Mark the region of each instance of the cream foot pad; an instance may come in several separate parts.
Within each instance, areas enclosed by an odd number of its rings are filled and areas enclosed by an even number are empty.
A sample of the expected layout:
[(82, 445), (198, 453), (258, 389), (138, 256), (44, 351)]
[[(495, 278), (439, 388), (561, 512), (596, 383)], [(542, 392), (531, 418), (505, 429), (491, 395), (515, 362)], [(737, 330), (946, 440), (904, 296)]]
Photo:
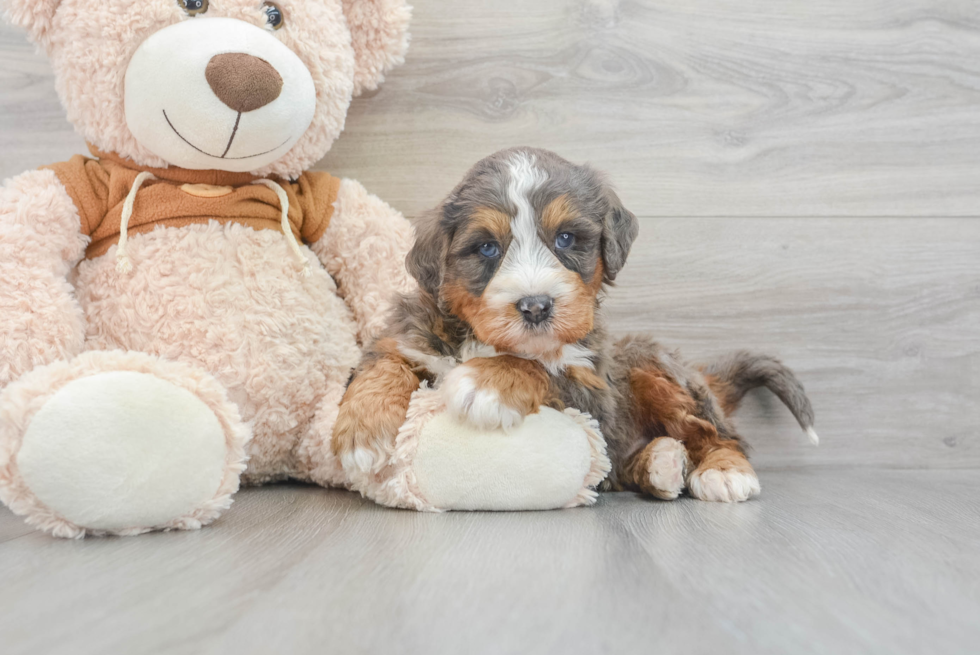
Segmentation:
[(439, 393), (424, 387), (413, 395), (406, 420), (397, 437), (395, 453), (383, 479), (366, 494), (385, 505), (432, 511), (451, 510), (481, 510), (500, 511), (553, 509), (593, 504), (597, 496), (595, 488), (608, 474), (610, 465), (597, 421), (573, 408), (562, 412), (543, 406), (537, 414), (528, 416), (520, 427), (506, 432), (479, 430), (457, 420), (445, 412)]
[(251, 434), (219, 383), (212, 376), (184, 364), (164, 361), (142, 353), (95, 350), (75, 358), (35, 369), (0, 393), (0, 500), (30, 523), (59, 537), (78, 537), (88, 534), (136, 534), (154, 529), (195, 529), (215, 519), (230, 503), (245, 464), (245, 446)]

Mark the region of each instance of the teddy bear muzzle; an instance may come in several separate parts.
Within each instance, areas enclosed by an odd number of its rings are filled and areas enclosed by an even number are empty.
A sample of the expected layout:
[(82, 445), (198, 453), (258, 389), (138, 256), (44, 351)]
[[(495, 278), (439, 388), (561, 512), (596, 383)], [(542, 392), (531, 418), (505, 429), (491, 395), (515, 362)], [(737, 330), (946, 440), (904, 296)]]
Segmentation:
[(195, 170), (254, 171), (282, 157), (310, 127), (316, 108), (316, 90), (310, 71), (297, 54), (269, 30), (238, 19), (217, 17), (188, 19), (155, 32), (136, 50), (127, 68), (125, 82), (125, 108), (127, 125), (138, 143), (173, 166)]

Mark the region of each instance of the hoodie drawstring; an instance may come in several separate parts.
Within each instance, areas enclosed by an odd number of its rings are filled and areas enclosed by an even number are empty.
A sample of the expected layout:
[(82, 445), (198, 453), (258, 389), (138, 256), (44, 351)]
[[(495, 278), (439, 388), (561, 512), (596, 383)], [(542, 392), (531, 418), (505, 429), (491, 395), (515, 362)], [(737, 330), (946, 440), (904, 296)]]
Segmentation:
[(152, 173), (146, 172), (141, 172), (136, 177), (129, 193), (124, 203), (122, 211), (120, 227), (120, 235), (117, 246), (116, 259), (117, 261), (116, 268), (119, 273), (129, 273), (132, 269), (132, 264), (127, 252), (128, 228), (128, 224), (132, 215), (136, 196), (138, 191), (145, 181), (152, 179), (156, 179)]
[(252, 182), (254, 184), (264, 185), (274, 191), (278, 197), (281, 209), (281, 227), (284, 235), (305, 277), (311, 275), (309, 261), (303, 253), (290, 225), (288, 218), (289, 202), (288, 197), (284, 189), (277, 183), (267, 179), (259, 179)]
[[(157, 179), (151, 172), (141, 172), (136, 177), (123, 206), (120, 225), (120, 234), (117, 246), (116, 257), (117, 262), (116, 266), (117, 272), (125, 274), (132, 271), (133, 266), (127, 252), (128, 230), (128, 225), (133, 213), (136, 195), (143, 184), (148, 180)], [(309, 261), (303, 253), (299, 243), (294, 234), (288, 219), (289, 199), (284, 189), (277, 183), (267, 179), (259, 179), (252, 182), (270, 188), (278, 198), (281, 210), (281, 225), (282, 231), (305, 278), (311, 274)]]

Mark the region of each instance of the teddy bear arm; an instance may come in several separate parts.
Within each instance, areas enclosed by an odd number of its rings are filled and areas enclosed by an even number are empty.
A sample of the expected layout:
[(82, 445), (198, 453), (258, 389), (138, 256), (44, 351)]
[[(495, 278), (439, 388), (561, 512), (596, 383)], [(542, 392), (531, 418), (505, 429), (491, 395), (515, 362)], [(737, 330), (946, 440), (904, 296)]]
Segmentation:
[(376, 196), (371, 194), (357, 181), (345, 179), (341, 183), (330, 224), (321, 238), (310, 246), (338, 284), (339, 291), (354, 315), (357, 325), (359, 341), (363, 344), (371, 342), (385, 327), (387, 315), (396, 294), (410, 292), (416, 284), (406, 270), (404, 262), (412, 243), (412, 230), (408, 221), (397, 211)]
[(67, 276), (83, 255), (89, 239), (82, 232), (78, 210), (65, 188), (51, 170), (29, 171), (7, 181), (0, 191), (0, 388), (37, 366), (78, 354), (82, 350), (85, 332), (82, 312)]

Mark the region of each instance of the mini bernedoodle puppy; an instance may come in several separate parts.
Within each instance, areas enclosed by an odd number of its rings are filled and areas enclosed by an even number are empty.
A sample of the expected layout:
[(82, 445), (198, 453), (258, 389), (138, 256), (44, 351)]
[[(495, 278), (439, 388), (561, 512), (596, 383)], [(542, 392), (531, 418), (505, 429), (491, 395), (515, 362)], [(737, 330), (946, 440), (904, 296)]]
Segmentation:
[(599, 312), (604, 290), (622, 270), (639, 225), (600, 174), (542, 149), (520, 148), (501, 151), (477, 163), (439, 207), (416, 222), (416, 241), (406, 265), (419, 284), (417, 292), (400, 298), (388, 329), (369, 348), (353, 376), (344, 397), (334, 431), (333, 448), (355, 485), (384, 467), (414, 392), (424, 380), (443, 392), (449, 412), (486, 429), (515, 426), (542, 405), (576, 408), (598, 419), (614, 467), (603, 489), (641, 491), (662, 499), (675, 499), (686, 488), (699, 500), (741, 502), (760, 492), (758, 479), (728, 418), (748, 390), (765, 385), (787, 405), (814, 443), (812, 405), (792, 372), (772, 357), (739, 352), (705, 366), (691, 366), (647, 336), (628, 336), (611, 345)]

